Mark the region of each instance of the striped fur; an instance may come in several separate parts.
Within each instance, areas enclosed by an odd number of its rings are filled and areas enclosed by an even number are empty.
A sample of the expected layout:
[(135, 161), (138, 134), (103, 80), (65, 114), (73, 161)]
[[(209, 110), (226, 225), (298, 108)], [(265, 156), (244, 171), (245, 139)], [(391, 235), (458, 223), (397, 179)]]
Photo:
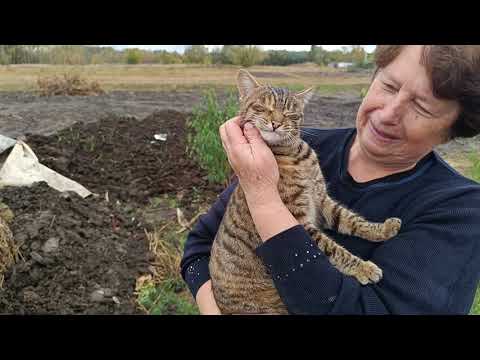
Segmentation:
[[(382, 223), (372, 223), (344, 207), (329, 197), (316, 154), (307, 143), (300, 138), (299, 128), (303, 120), (303, 109), (311, 94), (308, 90), (294, 95), (285, 89), (262, 86), (246, 71), (240, 70), (238, 81), (241, 103), (240, 114), (245, 122), (250, 121), (259, 129), (275, 156), (279, 167), (280, 177), (278, 188), (283, 202), (337, 269), (347, 275), (354, 276), (362, 284), (374, 283), (381, 279), (382, 271), (373, 262), (363, 260), (353, 255), (324, 234), (321, 229), (329, 228), (344, 234), (357, 236), (373, 241), (383, 241), (396, 235), (399, 230), (401, 223), (399, 219), (391, 218)], [(242, 190), (239, 185), (232, 195), (216, 236), (212, 249), (210, 267), (214, 295), (222, 314), (266, 313), (273, 314), (286, 314), (287, 310), (278, 295), (268, 271), (254, 252), (262, 242), (256, 231)]]

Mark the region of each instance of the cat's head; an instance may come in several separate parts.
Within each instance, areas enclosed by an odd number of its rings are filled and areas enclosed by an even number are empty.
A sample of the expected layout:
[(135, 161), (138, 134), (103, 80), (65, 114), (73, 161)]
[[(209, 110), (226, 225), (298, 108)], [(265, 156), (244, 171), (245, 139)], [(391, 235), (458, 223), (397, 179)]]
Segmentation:
[(271, 145), (281, 144), (292, 142), (300, 137), (300, 127), (303, 122), (304, 116), (304, 107), (308, 102), (313, 94), (312, 88), (296, 93), (285, 89), (262, 85), (246, 70), (241, 69), (237, 76), (237, 84), (240, 95), (240, 114), (243, 118), (243, 123), (250, 122), (259, 130), (264, 140)]

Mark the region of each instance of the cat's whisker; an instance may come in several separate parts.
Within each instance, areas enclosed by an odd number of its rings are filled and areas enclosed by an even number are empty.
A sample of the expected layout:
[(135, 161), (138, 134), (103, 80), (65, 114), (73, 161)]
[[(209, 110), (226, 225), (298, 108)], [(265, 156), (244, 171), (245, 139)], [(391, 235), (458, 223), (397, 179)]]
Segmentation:
[(315, 134), (305, 129), (301, 129), (301, 132), (311, 136), (315, 136)]
[(309, 135), (314, 135), (312, 132), (304, 130), (305, 129), (301, 129), (301, 132)]
[(286, 139), (287, 145), (291, 145), (290, 146), (294, 144), (295, 142), (295, 138), (293, 134), (291, 133), (287, 133), (286, 135)]
[(299, 127), (299, 129), (301, 129), (303, 131), (315, 130), (314, 128), (310, 127)]

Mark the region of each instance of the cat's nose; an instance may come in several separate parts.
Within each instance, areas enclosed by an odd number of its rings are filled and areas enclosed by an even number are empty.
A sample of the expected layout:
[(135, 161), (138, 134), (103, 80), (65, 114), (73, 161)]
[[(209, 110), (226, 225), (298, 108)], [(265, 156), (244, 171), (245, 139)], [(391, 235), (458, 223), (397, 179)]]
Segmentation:
[(281, 124), (280, 123), (272, 122), (271, 125), (272, 123), (272, 127), (273, 131), (279, 127), (280, 127)]

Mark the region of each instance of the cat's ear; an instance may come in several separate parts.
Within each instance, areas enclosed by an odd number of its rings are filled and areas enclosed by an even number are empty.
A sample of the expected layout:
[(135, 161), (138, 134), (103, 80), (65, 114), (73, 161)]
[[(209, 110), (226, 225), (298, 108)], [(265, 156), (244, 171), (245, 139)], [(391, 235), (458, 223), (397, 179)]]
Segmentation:
[(254, 89), (261, 86), (249, 72), (243, 69), (240, 69), (237, 75), (237, 86), (240, 94), (240, 98), (244, 98), (250, 94)]
[(295, 95), (296, 98), (302, 102), (304, 106), (310, 101), (313, 95), (313, 88), (309, 88), (296, 94)]

